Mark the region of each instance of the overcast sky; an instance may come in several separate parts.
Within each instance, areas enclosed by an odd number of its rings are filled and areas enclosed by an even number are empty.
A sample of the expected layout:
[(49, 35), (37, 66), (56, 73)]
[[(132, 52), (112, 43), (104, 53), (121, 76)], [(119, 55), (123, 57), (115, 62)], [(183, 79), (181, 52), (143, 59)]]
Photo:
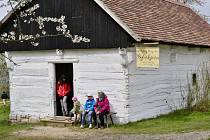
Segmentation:
[[(6, 16), (8, 9), (10, 12), (11, 8), (9, 7), (0, 7), (0, 21), (1, 20)], [(4, 2), (9, 0), (0, 0), (0, 6), (3, 4), (6, 4), (6, 2)]]
[(201, 12), (201, 13), (205, 15), (210, 16), (210, 0), (205, 0), (206, 3), (202, 6), (196, 5), (194, 5), (194, 9), (195, 8)]
[[(204, 0), (206, 1), (205, 5), (201, 6), (196, 5), (192, 6), (196, 9), (199, 10), (201, 14), (203, 14), (207, 16), (210, 16), (210, 0)], [(3, 7), (5, 8), (0, 8), (0, 20), (8, 13), (6, 12), (10, 9)], [(2, 3), (6, 3), (4, 2), (9, 0), (7, 0), (0, 0), (0, 6)], [(210, 24), (210, 21), (209, 22)]]

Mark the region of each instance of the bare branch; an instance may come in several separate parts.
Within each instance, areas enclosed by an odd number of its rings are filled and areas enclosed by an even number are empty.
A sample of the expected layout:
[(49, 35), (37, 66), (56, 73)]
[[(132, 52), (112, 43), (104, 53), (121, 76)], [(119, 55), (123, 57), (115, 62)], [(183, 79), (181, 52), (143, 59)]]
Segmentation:
[(16, 63), (12, 60), (1, 53), (0, 54), (0, 55), (7, 59), (15, 65), (19, 65)]

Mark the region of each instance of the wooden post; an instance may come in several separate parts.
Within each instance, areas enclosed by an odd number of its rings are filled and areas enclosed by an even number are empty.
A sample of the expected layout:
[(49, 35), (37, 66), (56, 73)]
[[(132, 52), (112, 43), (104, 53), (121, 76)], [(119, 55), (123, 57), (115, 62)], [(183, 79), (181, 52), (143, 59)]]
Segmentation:
[(56, 114), (56, 77), (55, 64), (53, 63), (48, 63), (49, 67), (48, 66), (49, 70), (49, 74), (50, 86), (50, 98), (51, 102), (50, 100), (51, 106), (50, 104), (51, 108), (51, 115), (55, 116)]

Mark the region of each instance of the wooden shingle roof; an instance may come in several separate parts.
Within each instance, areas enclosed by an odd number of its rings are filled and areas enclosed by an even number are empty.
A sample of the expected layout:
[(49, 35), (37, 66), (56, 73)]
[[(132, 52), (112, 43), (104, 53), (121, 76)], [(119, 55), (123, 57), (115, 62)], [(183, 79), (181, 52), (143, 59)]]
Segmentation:
[(210, 25), (198, 15), (191, 9), (189, 7), (171, 2), (166, 0), (101, 0), (117, 17), (133, 31), (135, 35), (136, 35), (143, 40), (148, 40), (161, 41), (171, 43), (178, 43), (191, 45), (195, 45), (210, 46)]

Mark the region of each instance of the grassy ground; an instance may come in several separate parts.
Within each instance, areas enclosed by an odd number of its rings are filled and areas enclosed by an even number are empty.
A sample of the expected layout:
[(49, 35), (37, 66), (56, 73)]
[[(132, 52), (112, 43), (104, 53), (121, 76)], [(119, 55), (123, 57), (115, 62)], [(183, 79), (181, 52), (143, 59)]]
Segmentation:
[(23, 129), (31, 127), (28, 125), (13, 125), (8, 121), (9, 113), (9, 105), (5, 106), (5, 107), (2, 105), (0, 105), (0, 139), (5, 139), (11, 132), (15, 132), (14, 131)]
[[(10, 136), (6, 137), (0, 140), (59, 140), (55, 138), (39, 137), (22, 137), (24, 138), (19, 137)], [(65, 140), (65, 139), (58, 139), (61, 140)], [(67, 138), (66, 140), (69, 140)]]
[(191, 112), (191, 113), (186, 110), (179, 110), (179, 111), (158, 117), (159, 118), (153, 119), (145, 120), (127, 124), (128, 125), (119, 125), (115, 126), (111, 129), (116, 132), (119, 133), (123, 133), (142, 134), (151, 134), (180, 133), (196, 131), (210, 131), (210, 112), (202, 113), (204, 112)]
[[(119, 134), (117, 133), (124, 134), (159, 134), (178, 133), (182, 133), (196, 131), (210, 131), (210, 112), (203, 113), (201, 112), (191, 112), (191, 113), (186, 110), (180, 110), (173, 113), (166, 115), (161, 116), (155, 119), (153, 119), (145, 120), (127, 124), (128, 125), (119, 125), (113, 126), (109, 129), (105, 129), (104, 132), (109, 131), (109, 133), (111, 129), (111, 134)], [(27, 129), (31, 128), (31, 125), (11, 125), (8, 121), (9, 110), (9, 106), (4, 107), (0, 104), (0, 139), (9, 140), (14, 140), (14, 137), (15, 136), (8, 136), (13, 132), (14, 132), (18, 130)], [(27, 138), (15, 138), (15, 139), (20, 140), (33, 140), (38, 139), (34, 137), (29, 137)], [(41, 140), (48, 140), (48, 138), (39, 138)], [(78, 131), (80, 131), (79, 127), (78, 126)]]

